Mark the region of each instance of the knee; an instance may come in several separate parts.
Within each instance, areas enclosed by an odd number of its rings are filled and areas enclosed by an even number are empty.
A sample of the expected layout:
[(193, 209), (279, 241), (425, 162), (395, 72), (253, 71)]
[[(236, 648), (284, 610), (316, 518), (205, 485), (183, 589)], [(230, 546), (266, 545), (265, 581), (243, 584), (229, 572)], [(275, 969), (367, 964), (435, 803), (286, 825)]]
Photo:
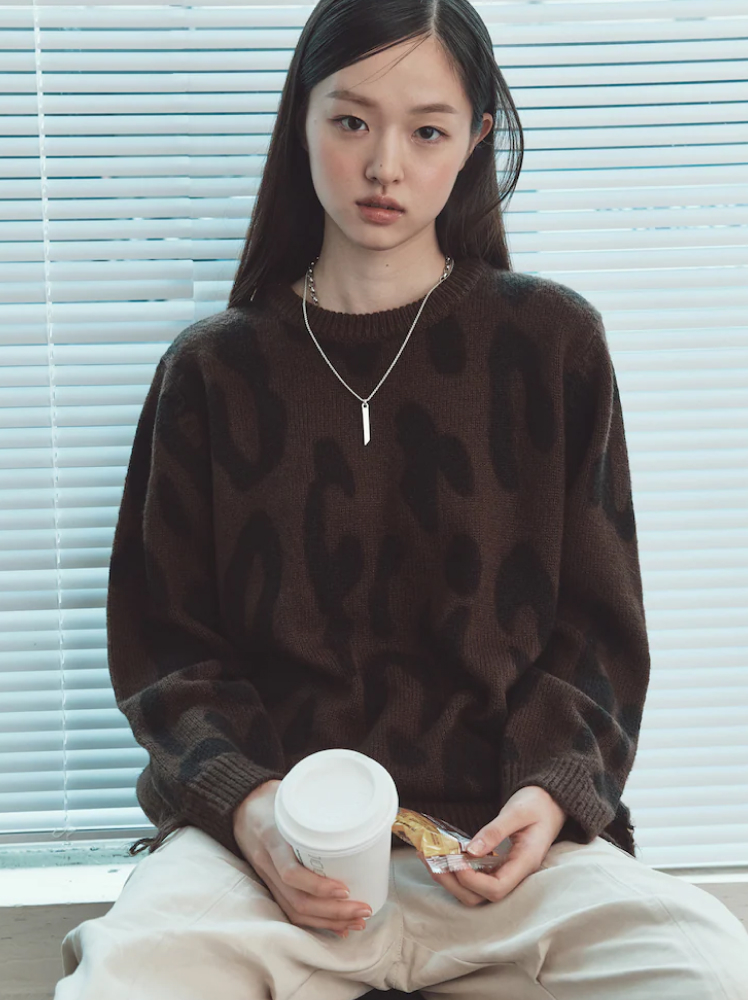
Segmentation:
[(748, 931), (735, 914), (720, 900), (705, 890), (690, 883), (683, 883), (677, 898), (663, 900), (695, 960), (700, 962), (706, 975), (721, 986), (725, 997), (731, 1000), (747, 1000), (746, 985), (748, 981)]

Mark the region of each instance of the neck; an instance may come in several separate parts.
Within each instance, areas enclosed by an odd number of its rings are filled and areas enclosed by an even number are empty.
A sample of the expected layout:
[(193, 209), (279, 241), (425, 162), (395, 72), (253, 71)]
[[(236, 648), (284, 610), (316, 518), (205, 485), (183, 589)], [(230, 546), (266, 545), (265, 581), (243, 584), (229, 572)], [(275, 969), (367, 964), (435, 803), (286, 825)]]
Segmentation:
[[(361, 262), (341, 260), (337, 262), (323, 251), (313, 267), (313, 276), (316, 296), (320, 307), (337, 312), (360, 314), (377, 312), (400, 307), (426, 295), (441, 279), (445, 269), (446, 259), (437, 248), (435, 256), (424, 260), (401, 263), (391, 258), (383, 260), (369, 259)], [(307, 280), (307, 301), (312, 301), (311, 283)], [(298, 282), (303, 296), (305, 275)]]
[[(392, 341), (396, 350), (401, 346), (426, 297), (427, 289), (419, 289), (418, 295), (409, 302), (388, 310), (366, 312), (355, 314), (315, 305), (308, 294), (306, 307), (309, 324), (315, 336), (340, 343), (359, 344)], [(455, 261), (448, 278), (436, 287), (425, 303), (417, 328), (419, 336), (431, 325), (441, 321), (453, 311), (461, 309), (465, 298), (473, 295), (479, 281), (494, 273), (494, 268), (479, 258), (463, 257)], [(282, 277), (270, 280), (264, 288), (263, 295), (271, 309), (280, 316), (289, 332), (306, 340), (309, 336), (303, 309), (304, 274), (300, 280), (301, 288), (291, 285)]]

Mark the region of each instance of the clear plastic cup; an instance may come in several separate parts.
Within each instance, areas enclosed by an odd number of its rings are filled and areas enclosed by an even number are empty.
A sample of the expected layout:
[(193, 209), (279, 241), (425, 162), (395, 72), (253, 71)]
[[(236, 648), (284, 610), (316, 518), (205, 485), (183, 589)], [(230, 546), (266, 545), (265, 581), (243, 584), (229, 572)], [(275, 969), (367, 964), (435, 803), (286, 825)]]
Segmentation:
[(357, 751), (343, 748), (333, 748), (313, 753), (302, 759), (286, 774), (278, 788), (275, 800), (275, 820), (278, 830), (291, 847), (300, 863), (321, 875), (344, 883), (350, 891), (350, 899), (369, 904), (373, 915), (384, 905), (388, 894), (391, 847), (391, 829), (398, 813), (399, 801), (396, 785), (390, 774), (378, 761)]

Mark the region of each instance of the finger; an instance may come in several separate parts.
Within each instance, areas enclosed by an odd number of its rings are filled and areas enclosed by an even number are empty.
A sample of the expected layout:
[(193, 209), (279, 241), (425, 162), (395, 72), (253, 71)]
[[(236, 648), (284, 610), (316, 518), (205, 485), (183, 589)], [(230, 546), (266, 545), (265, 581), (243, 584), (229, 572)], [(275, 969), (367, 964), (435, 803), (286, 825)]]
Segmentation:
[(526, 852), (505, 862), (495, 873), (484, 873), (472, 869), (456, 873), (462, 885), (475, 891), (492, 901), (498, 901), (506, 896), (530, 874), (538, 870), (539, 864), (535, 864), (534, 857)]
[(443, 886), (462, 902), (468, 905), (476, 905), (487, 901), (487, 896), (479, 892), (475, 886), (472, 887), (463, 883), (459, 878), (460, 872), (453, 872), (436, 873), (431, 870), (421, 852), (417, 852), (419, 857), (434, 881)]
[(311, 917), (320, 918), (345, 925), (371, 915), (371, 909), (368, 904), (360, 901), (335, 899), (313, 895), (303, 890), (295, 889), (284, 883), (286, 897), (289, 901), (295, 912), (305, 918)]
[(258, 859), (264, 867), (270, 865), (286, 884), (314, 895), (323, 896), (332, 896), (337, 891), (348, 891), (348, 886), (337, 880), (328, 878), (308, 869), (300, 863), (288, 842), (283, 839), (276, 828), (270, 831), (259, 852)]
[(477, 905), (485, 900), (470, 889), (461, 885), (452, 873), (447, 872), (443, 873), (437, 873), (433, 872), (426, 862), (422, 852), (417, 852), (420, 859), (433, 881), (442, 886), (460, 901), (469, 906)]
[(270, 858), (283, 883), (292, 888), (311, 895), (324, 898), (336, 898), (335, 893), (348, 890), (345, 884), (314, 872), (302, 865), (290, 849), (286, 852), (282, 852), (280, 857), (275, 854), (271, 854)]
[(530, 875), (538, 871), (540, 867), (540, 861), (536, 861), (531, 855), (523, 858), (518, 858), (508, 861), (493, 877), (498, 886), (498, 899), (502, 899)]
[(486, 902), (486, 897), (465, 885), (458, 880), (456, 873), (446, 872), (433, 875), (434, 880), (446, 889), (460, 901), (466, 905), (471, 906), (475, 906)]
[(368, 904), (355, 900), (334, 898), (330, 893), (342, 888), (339, 883), (313, 872), (301, 865), (289, 848), (291, 860), (287, 862), (281, 861), (279, 868), (269, 855), (266, 877), (271, 883), (271, 891), (281, 907), (293, 923), (307, 926), (332, 927), (343, 930), (353, 922), (360, 920), (359, 910), (367, 909), (367, 917), (372, 912)]
[(352, 923), (346, 925), (344, 929), (334, 928), (329, 928), (341, 938), (347, 938), (349, 935), (349, 931), (354, 930), (358, 932), (366, 929), (366, 924), (362, 921), (355, 921)]
[(433, 881), (442, 885), (462, 902), (468, 905), (476, 905), (481, 902), (485, 902), (485, 897), (479, 895), (468, 887), (462, 885), (456, 878), (454, 874), (449, 872), (439, 873), (434, 873), (427, 863), (422, 852), (418, 851), (417, 853), (424, 866), (430, 875)]
[(367, 928), (364, 920), (354, 916), (355, 909), (360, 905), (346, 901), (346, 905), (342, 907), (342, 901), (324, 899), (299, 890), (292, 889), (275, 874), (268, 872), (267, 877), (274, 898), (291, 923), (298, 926), (333, 930), (337, 933), (343, 932), (354, 926), (361, 930)]

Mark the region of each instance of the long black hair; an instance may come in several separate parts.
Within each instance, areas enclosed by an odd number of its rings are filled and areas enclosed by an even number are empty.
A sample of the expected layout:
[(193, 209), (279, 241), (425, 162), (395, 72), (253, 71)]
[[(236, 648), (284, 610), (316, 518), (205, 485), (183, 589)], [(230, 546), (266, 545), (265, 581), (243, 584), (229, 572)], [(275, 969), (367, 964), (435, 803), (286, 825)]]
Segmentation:
[[(295, 281), (320, 252), (324, 233), (324, 210), (314, 190), (306, 147), (302, 144), (310, 91), (329, 75), (383, 50), (412, 39), (436, 37), (461, 81), (472, 108), (471, 136), (479, 135), (485, 111), (493, 116), (492, 128), (477, 146), (458, 175), (449, 198), (434, 222), (440, 251), (455, 258), (479, 257), (500, 270), (511, 270), (501, 205), (515, 191), (525, 150), (522, 129), (515, 103), (495, 59), (489, 32), (469, 0), (320, 0), (304, 25), (288, 71), (244, 247), (227, 307), (243, 307), (271, 280)], [(497, 134), (505, 137), (507, 161), (499, 184), (496, 165)]]

